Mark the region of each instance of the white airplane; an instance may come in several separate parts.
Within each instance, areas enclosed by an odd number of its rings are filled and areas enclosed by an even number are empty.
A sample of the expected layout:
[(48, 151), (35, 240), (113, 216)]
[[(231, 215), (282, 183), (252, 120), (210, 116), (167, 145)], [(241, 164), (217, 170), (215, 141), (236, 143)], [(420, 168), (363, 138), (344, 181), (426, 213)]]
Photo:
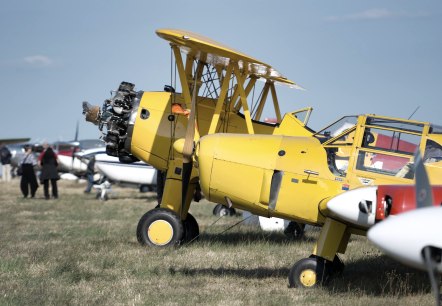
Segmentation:
[[(414, 202), (416, 209), (404, 213), (379, 223), (374, 226), (368, 231), (367, 236), (371, 242), (388, 255), (404, 264), (423, 270), (427, 271), (429, 276), (435, 298), (435, 305), (441, 305), (442, 301), (442, 297), (440, 294), (440, 287), (442, 272), (442, 186), (430, 186), (430, 185), (422, 160), (417, 152), (415, 172), (416, 170), (415, 191), (411, 198), (410, 193), (403, 192), (398, 197), (403, 199), (402, 202)], [(400, 186), (389, 186), (393, 189), (400, 189)]]
[(87, 167), (87, 163), (79, 158), (79, 153), (93, 149), (100, 150), (105, 153), (105, 145), (106, 145), (103, 141), (94, 139), (86, 139), (84, 140), (75, 141), (67, 142), (57, 142), (53, 144), (53, 147), (57, 152), (60, 170), (63, 172), (69, 172), (76, 175), (84, 175), (86, 171)]
[(440, 294), (440, 287), (442, 271), (442, 207), (427, 207), (407, 212), (394, 218), (390, 218), (384, 221), (370, 229), (367, 234), (369, 240), (386, 254), (406, 265), (428, 272), (436, 302), (435, 305), (441, 305), (442, 297)]
[[(141, 161), (130, 163), (121, 163), (118, 157), (110, 156), (103, 152), (98, 153), (92, 154), (95, 155), (95, 167), (103, 177), (97, 185), (96, 183), (93, 187), (98, 190), (97, 197), (103, 200), (107, 200), (113, 183), (116, 183), (122, 186), (136, 187), (140, 189), (140, 193), (155, 189), (157, 178), (157, 170), (151, 166)], [(84, 159), (88, 157), (87, 154), (81, 158)]]
[(415, 185), (389, 185), (364, 187), (355, 189), (342, 194), (328, 202), (327, 207), (333, 215), (368, 230), (367, 237), (377, 247), (391, 257), (405, 264), (428, 272), (436, 300), (436, 305), (440, 305), (441, 301), (439, 284), (442, 271), (442, 186), (430, 186), (422, 159), (417, 151), (415, 155)]
[(388, 255), (407, 265), (423, 270), (427, 270), (427, 259), (425, 253), (427, 247), (432, 255), (436, 257), (435, 268), (439, 273), (442, 273), (442, 263), (441, 259), (442, 251), (442, 207), (426, 207), (404, 213), (393, 218), (389, 218), (370, 229), (367, 235), (369, 240)]

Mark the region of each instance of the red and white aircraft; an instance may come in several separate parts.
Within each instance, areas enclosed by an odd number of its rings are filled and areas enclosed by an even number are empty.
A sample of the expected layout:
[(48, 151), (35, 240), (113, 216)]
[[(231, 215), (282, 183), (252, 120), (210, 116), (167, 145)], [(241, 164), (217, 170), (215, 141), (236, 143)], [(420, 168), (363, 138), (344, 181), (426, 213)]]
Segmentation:
[(359, 226), (364, 229), (369, 229), (367, 235), (369, 240), (383, 252), (402, 263), (428, 272), (438, 306), (441, 302), (440, 289), (440, 277), (442, 273), (442, 186), (431, 186), (420, 155), (416, 152), (415, 161), (415, 185), (389, 185), (364, 187), (352, 190), (337, 196), (328, 202), (327, 207), (334, 216)]

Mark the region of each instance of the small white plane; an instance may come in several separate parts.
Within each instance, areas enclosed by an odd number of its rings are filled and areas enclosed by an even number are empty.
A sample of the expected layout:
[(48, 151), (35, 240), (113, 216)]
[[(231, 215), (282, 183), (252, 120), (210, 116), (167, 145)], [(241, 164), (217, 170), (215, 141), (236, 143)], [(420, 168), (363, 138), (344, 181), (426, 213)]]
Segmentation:
[(97, 198), (104, 201), (107, 200), (111, 191), (112, 184), (117, 184), (121, 186), (136, 187), (140, 189), (140, 192), (145, 192), (153, 190), (156, 186), (157, 178), (157, 170), (151, 166), (141, 161), (137, 161), (129, 163), (122, 163), (118, 157), (107, 155), (104, 148), (95, 148), (74, 154), (77, 158), (82, 161), (86, 166), (91, 157), (95, 156), (95, 167), (101, 176), (98, 180), (98, 183), (93, 186), (97, 191)]
[(69, 172), (75, 175), (84, 175), (86, 171), (87, 167), (87, 162), (80, 159), (78, 154), (85, 151), (94, 150), (105, 152), (105, 147), (106, 145), (103, 141), (95, 139), (84, 139), (84, 140), (65, 142), (57, 142), (53, 144), (53, 148), (57, 151), (58, 158), (60, 171), (65, 172)]
[[(436, 299), (436, 305), (440, 305), (440, 277), (442, 273), (442, 186), (431, 186), (425, 169), (423, 160), (417, 150), (412, 167), (415, 172), (415, 185), (390, 185), (361, 187), (348, 191), (333, 198), (327, 204), (330, 215), (356, 225), (365, 230), (369, 229), (366, 236), (372, 243), (388, 255), (402, 263), (428, 272)], [(426, 159), (424, 163), (430, 163), (435, 161)]]
[(427, 270), (427, 265), (425, 251), (427, 247), (435, 260), (435, 269), (442, 274), (442, 263), (441, 259), (442, 251), (442, 207), (426, 207), (407, 212), (379, 223), (368, 231), (368, 239), (380, 249), (390, 256), (405, 264), (421, 270)]
[(436, 305), (441, 305), (442, 301), (440, 289), (442, 270), (442, 186), (430, 186), (429, 180), (419, 154), (417, 153), (415, 170), (416, 172), (416, 179), (414, 192), (407, 192), (407, 188), (402, 188), (398, 186), (384, 186), (392, 190), (390, 192), (396, 196), (389, 201), (399, 200), (403, 207), (411, 206), (408, 203), (412, 202), (416, 209), (410, 210), (404, 213), (381, 222), (372, 227), (367, 233), (368, 239), (376, 246), (388, 255), (402, 263), (418, 269), (427, 271), (429, 276), (435, 298)]

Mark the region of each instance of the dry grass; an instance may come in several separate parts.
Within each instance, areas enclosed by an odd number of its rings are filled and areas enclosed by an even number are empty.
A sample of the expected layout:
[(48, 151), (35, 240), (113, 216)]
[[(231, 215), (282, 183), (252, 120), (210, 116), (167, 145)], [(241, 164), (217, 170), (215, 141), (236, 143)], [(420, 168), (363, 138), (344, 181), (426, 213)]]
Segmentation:
[(225, 233), (219, 234), (226, 228), (239, 221), (240, 217), (223, 218), (213, 226), (209, 227), (216, 219), (211, 213), (213, 206), (205, 202), (193, 204), (191, 211), (199, 223), (202, 234), (199, 241), (177, 249), (161, 249), (143, 248), (136, 242), (135, 231), (139, 218), (156, 204), (154, 193), (141, 194), (134, 190), (117, 188), (113, 197), (107, 202), (96, 201), (94, 196), (81, 193), (85, 185), (68, 182), (60, 182), (60, 199), (45, 201), (40, 190), (38, 199), (21, 199), (17, 180), (8, 184), (0, 182), (0, 305), (88, 305), (92, 304), (125, 305), (362, 305), (433, 305), (433, 300), (428, 279), (426, 275), (398, 264), (382, 255), (362, 237), (353, 238), (343, 259), (347, 267), (342, 276), (333, 280), (327, 287), (312, 290), (288, 289), (287, 274), (294, 262), (310, 254), (317, 232), (311, 230), (302, 241), (289, 241), (280, 233), (264, 233), (254, 226), (242, 224)]

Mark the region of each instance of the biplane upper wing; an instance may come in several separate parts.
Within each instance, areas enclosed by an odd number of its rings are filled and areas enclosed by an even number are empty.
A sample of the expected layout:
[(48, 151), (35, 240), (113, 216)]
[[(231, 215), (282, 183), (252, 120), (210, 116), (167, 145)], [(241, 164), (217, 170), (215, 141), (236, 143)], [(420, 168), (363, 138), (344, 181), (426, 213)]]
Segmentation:
[(303, 88), (285, 77), (280, 73), (269, 65), (263, 62), (211, 39), (198, 34), (187, 31), (175, 29), (160, 29), (156, 31), (158, 36), (166, 40), (179, 47), (182, 52), (189, 54), (196, 59), (217, 67), (226, 68), (231, 60), (236, 61), (241, 69), (244, 69), (251, 75), (273, 81), (275, 83), (288, 86), (297, 89), (303, 89)]

